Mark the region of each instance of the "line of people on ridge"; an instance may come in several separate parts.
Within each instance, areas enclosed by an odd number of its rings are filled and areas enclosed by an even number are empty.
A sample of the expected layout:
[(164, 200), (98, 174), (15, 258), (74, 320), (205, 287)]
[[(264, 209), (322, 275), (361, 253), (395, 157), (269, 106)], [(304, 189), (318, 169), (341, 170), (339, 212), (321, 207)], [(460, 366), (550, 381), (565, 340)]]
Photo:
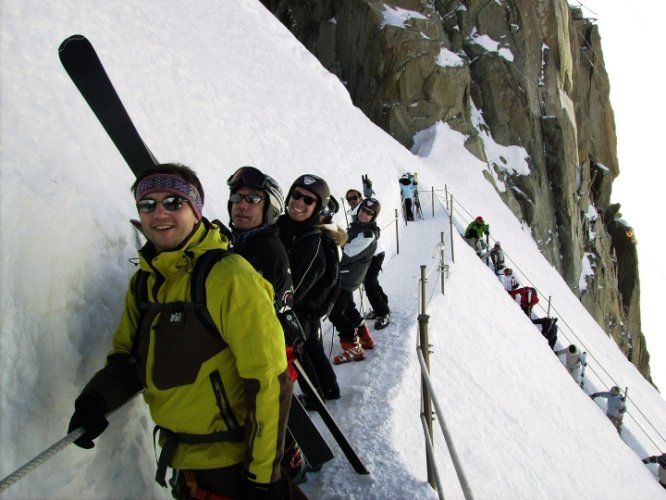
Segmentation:
[[(382, 207), (377, 199), (350, 189), (347, 194), (352, 220), (346, 233), (331, 221), (339, 207), (325, 180), (309, 173), (294, 180), (285, 199), (276, 180), (253, 167), (242, 167), (228, 178), (230, 228), (202, 216), (205, 192), (195, 172), (182, 164), (160, 164), (141, 173), (132, 186), (141, 231), (147, 240), (139, 252), (138, 271), (131, 277), (122, 314), (104, 367), (92, 377), (76, 399), (68, 430), (85, 429), (74, 444), (88, 449), (109, 424), (105, 416), (141, 391), (150, 410), (162, 448), (157, 465), (156, 481), (165, 488), (167, 466), (174, 471), (169, 483), (174, 498), (255, 499), (306, 498), (296, 484), (304, 479), (305, 462), (286, 425), (296, 374), (292, 362), (298, 358), (322, 399), (339, 399), (340, 389), (331, 362), (323, 350), (320, 318), (326, 314), (339, 332), (342, 352), (332, 360), (337, 364), (361, 360), (375, 342), (353, 301), (353, 293), (363, 282), (373, 310), (376, 331), (390, 324), (389, 300), (377, 281), (384, 257), (376, 221)], [(300, 385), (307, 398), (308, 385)]]
[[(513, 274), (513, 270), (505, 266), (505, 256), (500, 242), (496, 241), (492, 248), (488, 249), (487, 239), (490, 234), (489, 225), (484, 222), (483, 216), (477, 216), (465, 229), (464, 238), (482, 260), (494, 270), (504, 288), (535, 325), (540, 325), (542, 335), (548, 342), (549, 346), (558, 357), (564, 356), (563, 364), (578, 386), (584, 386), (581, 369), (586, 366), (585, 354), (581, 352), (575, 344), (570, 344), (567, 348), (555, 349), (557, 341), (557, 318), (546, 316), (542, 318), (536, 318), (533, 314), (533, 308), (539, 301), (536, 289), (530, 286), (521, 286)], [(610, 391), (600, 392), (592, 394), (591, 398), (601, 397), (607, 399), (607, 415), (620, 434), (623, 416), (626, 411), (625, 397), (617, 386), (613, 386)]]

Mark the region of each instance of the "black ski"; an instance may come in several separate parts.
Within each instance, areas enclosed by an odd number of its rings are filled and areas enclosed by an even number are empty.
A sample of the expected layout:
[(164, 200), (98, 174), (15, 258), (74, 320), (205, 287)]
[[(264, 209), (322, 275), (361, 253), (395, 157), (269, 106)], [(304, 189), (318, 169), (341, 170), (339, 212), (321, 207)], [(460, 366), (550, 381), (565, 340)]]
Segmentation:
[(293, 394), (291, 402), (291, 406), (288, 418), (288, 430), (300, 447), (307, 463), (313, 470), (317, 470), (325, 463), (331, 460), (334, 456), (333, 452), (323, 436), (321, 434), (298, 398)]
[(143, 141), (123, 105), (90, 41), (84, 35), (72, 35), (63, 41), (59, 48), (59, 58), (66, 71), (84, 98), (135, 175), (158, 162)]
[(299, 378), (312, 390), (308, 392), (314, 396), (310, 396), (310, 401), (320, 415), (325, 424), (338, 444), (351, 465), (358, 474), (366, 475), (370, 474), (366, 467), (329, 411), (324, 402), (320, 397), (311, 381), (305, 372), (301, 364), (296, 359), (293, 364), (298, 373)]

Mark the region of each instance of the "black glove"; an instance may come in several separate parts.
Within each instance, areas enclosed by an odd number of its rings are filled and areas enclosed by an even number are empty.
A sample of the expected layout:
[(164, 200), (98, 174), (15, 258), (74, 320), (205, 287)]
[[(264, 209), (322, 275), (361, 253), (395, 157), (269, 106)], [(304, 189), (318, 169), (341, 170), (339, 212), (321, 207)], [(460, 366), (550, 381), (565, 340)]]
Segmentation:
[(648, 464), (649, 462), (649, 458), (646, 458), (641, 461), (645, 464)]
[(288, 489), (284, 478), (272, 483), (264, 484), (256, 483), (246, 479), (245, 492), (244, 498), (247, 500), (280, 500), (288, 498)]
[(108, 422), (105, 416), (107, 411), (106, 404), (99, 398), (91, 393), (75, 401), (75, 411), (70, 420), (68, 430), (68, 434), (82, 426), (86, 432), (73, 443), (84, 449), (89, 449), (95, 446), (93, 440), (99, 436), (108, 426)]
[(594, 393), (590, 395), (591, 399), (595, 399), (598, 395), (597, 393)]

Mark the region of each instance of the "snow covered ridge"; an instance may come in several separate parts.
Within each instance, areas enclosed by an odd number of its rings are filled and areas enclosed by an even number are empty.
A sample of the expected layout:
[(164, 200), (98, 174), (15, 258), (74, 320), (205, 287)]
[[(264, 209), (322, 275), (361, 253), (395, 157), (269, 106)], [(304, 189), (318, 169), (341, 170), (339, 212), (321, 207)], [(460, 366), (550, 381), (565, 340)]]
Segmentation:
[[(384, 208), (378, 225), (385, 226), (399, 207), (397, 178), (405, 171), (418, 172), (422, 192), (447, 185), (461, 206), (486, 217), (495, 236), (544, 296), (552, 296), (558, 312), (620, 383), (657, 430), (666, 428), (664, 401), (612, 344), (537, 250), (533, 241), (482, 177), (487, 166), (464, 149), (465, 136), (445, 126), (430, 131), (429, 154), (413, 155), (352, 107), (347, 91), (257, 2), (201, 2), (187, 12), (176, 2), (83, 5), (67, 0), (52, 6), (29, 0), (18, 5), (3, 4), (3, 31), (0, 40), (1, 88), (0, 241), (1, 248), (0, 335), (0, 477), (6, 475), (64, 435), (75, 398), (85, 381), (103, 364), (121, 309), (136, 250), (135, 232), (127, 221), (136, 215), (129, 189), (132, 175), (58, 63), (56, 49), (63, 37), (80, 31), (92, 39), (140, 133), (159, 160), (184, 162), (199, 171), (207, 194), (204, 215), (226, 219), (227, 177), (240, 165), (253, 164), (272, 174), (285, 189), (302, 172), (324, 175), (338, 198), (350, 187), (361, 188), (360, 174), (368, 173)], [(577, 387), (521, 311), (511, 302), (492, 274), (457, 236), (445, 297), (433, 292), (428, 308), (431, 317), (432, 369), (447, 421), (476, 498), (547, 498), (555, 495), (597, 498), (655, 498), (661, 491), (651, 469), (639, 459), (666, 446), (652, 430), (649, 438), (628, 417), (623, 444), (599, 407)], [(390, 296), (393, 325), (375, 336), (377, 345), (366, 361), (337, 367), (344, 396), (330, 407), (368, 465), (370, 478), (355, 476), (340, 454), (303, 487), (311, 498), (436, 498), (426, 481), (424, 449), (419, 420), (419, 375), (415, 353), (418, 265), (429, 265), (446, 220), (438, 204), (431, 219), (428, 195), (422, 197), (426, 219), (400, 228), (400, 254), (396, 254), (394, 230), (383, 231), (382, 238), (388, 254), (381, 280)], [(170, 498), (155, 482), (151, 418), (139, 399), (115, 415), (93, 451), (69, 447), (4, 494), (1, 498)], [(446, 481), (453, 475), (436, 436), (436, 447)], [(454, 489), (446, 497), (462, 498)]]
[(410, 19), (417, 19), (424, 20), (428, 19), (427, 17), (418, 12), (398, 7), (395, 7), (385, 4), (383, 8), (384, 21), (381, 26), (392, 26), (400, 28), (405, 28), (408, 24)]
[(501, 57), (513, 63), (514, 57), (510, 49), (505, 47), (502, 47), (500, 43), (487, 35), (481, 35), (475, 31), (470, 35), (470, 42), (478, 45), (488, 52), (495, 52)]

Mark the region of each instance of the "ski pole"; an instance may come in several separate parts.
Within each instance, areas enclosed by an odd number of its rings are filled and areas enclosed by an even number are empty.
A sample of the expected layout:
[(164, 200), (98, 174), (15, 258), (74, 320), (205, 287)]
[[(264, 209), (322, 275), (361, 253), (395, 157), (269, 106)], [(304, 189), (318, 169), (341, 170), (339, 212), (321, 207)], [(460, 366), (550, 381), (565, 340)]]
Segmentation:
[(345, 198), (343, 197), (341, 198), (342, 202), (342, 206), (343, 212), (344, 213), (347, 226), (349, 226), (349, 221), (345, 203)]

